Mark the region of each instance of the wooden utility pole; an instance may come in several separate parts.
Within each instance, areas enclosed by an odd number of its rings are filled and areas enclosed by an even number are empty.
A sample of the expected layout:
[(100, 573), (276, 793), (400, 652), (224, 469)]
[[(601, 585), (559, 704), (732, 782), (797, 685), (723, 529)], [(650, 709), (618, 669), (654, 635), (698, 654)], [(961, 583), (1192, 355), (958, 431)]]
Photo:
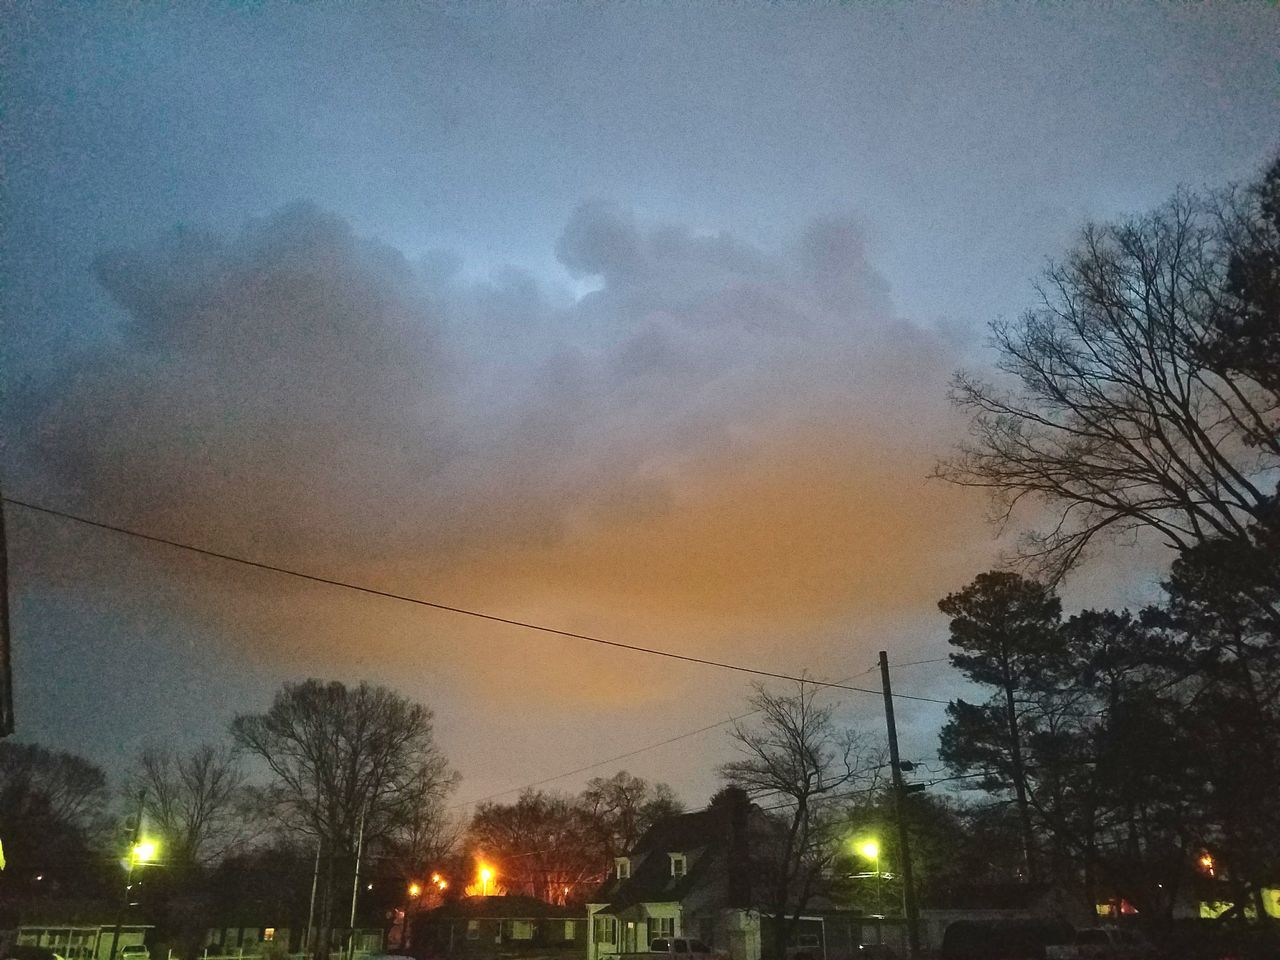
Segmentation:
[(138, 795), (136, 819), (129, 841), (127, 852), (125, 883), (122, 900), (118, 908), (113, 932), (108, 960), (116, 960), (118, 945), (125, 913), (128, 909), (133, 870), (135, 863), (135, 851), (141, 839), (146, 792), (144, 788)]
[(903, 896), (910, 956), (916, 959), (920, 954), (919, 917), (913, 879), (908, 830), (905, 817), (905, 787), (902, 775), (887, 651), (880, 651), (879, 656), (892, 774), (895, 814), (898, 826), (900, 870), (903, 881), (904, 892)]
[(350, 918), (350, 934), (348, 948), (348, 960), (354, 960), (355, 948), (355, 927), (357, 900), (360, 876), (360, 866), (363, 848), (363, 840), (367, 807), (367, 800), (362, 807), (360, 815), (353, 878)]
[(4, 522), (3, 501), (0, 497), (0, 739), (14, 733), (14, 726), (10, 650), (10, 627), (7, 570), (7, 537)]

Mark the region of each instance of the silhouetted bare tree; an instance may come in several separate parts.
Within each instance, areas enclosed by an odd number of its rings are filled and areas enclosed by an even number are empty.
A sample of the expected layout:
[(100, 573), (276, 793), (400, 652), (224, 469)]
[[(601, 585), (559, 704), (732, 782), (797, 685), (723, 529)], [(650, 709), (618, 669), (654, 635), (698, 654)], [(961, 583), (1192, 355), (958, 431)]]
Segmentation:
[(132, 797), (145, 790), (144, 810), (147, 823), (163, 837), (165, 861), (171, 865), (202, 865), (225, 856), (254, 834), (257, 811), (240, 766), (231, 749), (203, 744), (184, 756), (152, 745), (142, 752), (130, 777), (126, 793)]
[[(1049, 268), (1038, 288), (1040, 304), (1015, 321), (993, 323), (994, 344), (1009, 386), (992, 385), (964, 372), (955, 377), (953, 401), (972, 414), (971, 439), (957, 457), (939, 466), (938, 474), (956, 483), (991, 489), (1007, 517), (1020, 500), (1032, 497), (1055, 512), (1051, 525), (1027, 535), (1021, 555), (1051, 580), (1070, 568), (1097, 535), (1149, 529), (1179, 551), (1213, 538), (1245, 541), (1251, 525), (1264, 515), (1275, 492), (1265, 478), (1280, 465), (1280, 376), (1255, 356), (1251, 345), (1274, 342), (1278, 320), (1265, 314), (1275, 303), (1258, 293), (1276, 229), (1263, 222), (1270, 207), (1241, 199), (1257, 193), (1227, 192), (1205, 199), (1183, 192), (1152, 213), (1118, 223), (1088, 226), (1065, 259)], [(1255, 271), (1238, 266), (1256, 245)]]
[(769, 892), (769, 910), (776, 919), (773, 931), (775, 956), (782, 957), (799, 918), (817, 891), (824, 870), (838, 851), (839, 802), (859, 792), (875, 789), (880, 764), (855, 731), (836, 728), (830, 708), (816, 703), (816, 687), (801, 682), (793, 695), (778, 695), (758, 686), (749, 704), (763, 717), (753, 729), (736, 724), (733, 733), (741, 758), (721, 766), (721, 777), (763, 803), (764, 810), (772, 814), (778, 828), (763, 836), (753, 836), (753, 859)]
[(352, 689), (338, 682), (309, 681), (283, 684), (266, 713), (237, 715), (231, 726), (237, 744), (264, 760), (274, 777), (270, 795), (278, 815), (285, 824), (318, 840), (325, 855), (320, 914), (319, 950), (327, 952), (332, 918), (335, 858), (353, 859), (361, 825), (366, 845), (388, 841), (431, 809), (439, 809), (438, 802), (457, 782), (434, 738), (431, 710), (383, 687), (363, 683)]

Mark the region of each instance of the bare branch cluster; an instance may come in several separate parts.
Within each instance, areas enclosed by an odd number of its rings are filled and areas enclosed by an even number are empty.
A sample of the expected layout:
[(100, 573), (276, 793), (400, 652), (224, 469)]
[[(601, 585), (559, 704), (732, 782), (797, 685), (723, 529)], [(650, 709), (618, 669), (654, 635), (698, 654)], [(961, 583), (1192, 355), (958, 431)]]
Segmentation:
[(1054, 511), (1053, 523), (1026, 536), (1021, 556), (1041, 575), (1053, 580), (1076, 563), (1095, 536), (1150, 529), (1177, 550), (1214, 538), (1244, 539), (1250, 526), (1266, 513), (1280, 459), (1280, 383), (1224, 355), (1220, 345), (1241, 309), (1229, 290), (1228, 275), (1248, 212), (1232, 192), (1204, 200), (1183, 192), (1151, 214), (1116, 224), (1087, 226), (1065, 261), (1050, 266), (1038, 288), (1039, 304), (1016, 321), (993, 323), (993, 339), (1008, 386), (998, 386), (963, 372), (954, 379), (952, 400), (971, 414), (971, 437), (956, 457), (940, 465), (937, 474), (953, 482), (992, 490), (1005, 522), (1023, 498), (1033, 498)]

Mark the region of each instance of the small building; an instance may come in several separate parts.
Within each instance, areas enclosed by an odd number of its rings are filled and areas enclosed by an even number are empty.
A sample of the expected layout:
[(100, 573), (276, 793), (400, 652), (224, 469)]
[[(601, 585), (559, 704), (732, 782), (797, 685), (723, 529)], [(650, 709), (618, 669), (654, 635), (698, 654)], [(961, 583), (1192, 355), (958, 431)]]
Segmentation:
[[(14, 944), (46, 947), (67, 960), (109, 960), (115, 935), (115, 923), (88, 923), (54, 924), (23, 924), (16, 929)], [(121, 925), (116, 949), (117, 957), (124, 947), (143, 945), (151, 925), (135, 924)]]
[[(207, 929), (203, 944), (203, 956), (211, 958), (217, 957), (250, 958), (273, 952), (298, 953), (304, 950), (303, 930), (271, 925), (271, 918), (245, 915), (222, 918), (221, 925)], [(353, 954), (358, 957), (381, 953), (385, 936), (380, 928), (359, 928), (355, 930)], [(347, 928), (332, 930), (331, 951), (345, 956), (349, 946)], [(312, 944), (319, 931), (312, 930)]]
[(518, 957), (535, 954), (539, 957), (572, 957), (579, 960), (587, 945), (587, 919), (583, 907), (556, 906), (529, 896), (507, 895), (466, 897), (418, 914), (410, 922), (410, 948), (415, 956), (435, 955), (477, 958)]
[[(1082, 896), (1074, 896), (1058, 886), (1047, 884), (990, 883), (970, 885), (937, 893), (925, 899), (920, 908), (920, 926), (922, 947), (939, 949), (947, 927), (958, 921), (1049, 921), (1069, 923), (1073, 926), (1089, 926), (1096, 922), (1087, 907)], [(905, 927), (899, 924), (895, 931), (902, 939), (898, 943), (905, 944)], [(890, 937), (886, 926), (886, 942), (895, 943)]]

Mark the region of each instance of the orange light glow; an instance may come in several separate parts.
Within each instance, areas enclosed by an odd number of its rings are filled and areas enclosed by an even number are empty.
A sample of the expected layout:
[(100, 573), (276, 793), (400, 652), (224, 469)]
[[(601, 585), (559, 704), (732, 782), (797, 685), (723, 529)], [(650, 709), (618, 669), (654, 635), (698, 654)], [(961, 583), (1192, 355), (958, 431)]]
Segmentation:
[(416, 882), (409, 883), (408, 892), (409, 896), (415, 898), (421, 895), (422, 889), (421, 885)]
[(1199, 857), (1199, 863), (1210, 876), (1214, 875), (1215, 860), (1207, 851)]

